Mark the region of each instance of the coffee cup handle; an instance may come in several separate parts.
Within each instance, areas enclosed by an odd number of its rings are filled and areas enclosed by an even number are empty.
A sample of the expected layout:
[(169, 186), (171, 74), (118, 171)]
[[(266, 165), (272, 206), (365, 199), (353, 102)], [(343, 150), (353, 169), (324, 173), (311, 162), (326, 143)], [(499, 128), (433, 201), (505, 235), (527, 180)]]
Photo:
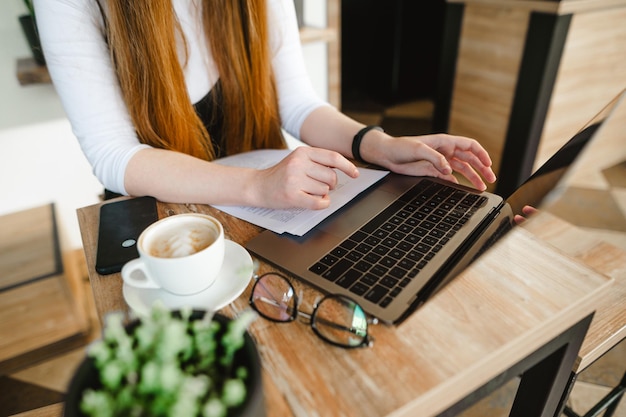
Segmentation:
[[(139, 257), (128, 262), (122, 267), (121, 274), (124, 281), (129, 285), (139, 288), (159, 288), (161, 287), (150, 278), (143, 262)], [(141, 272), (139, 274), (135, 273), (137, 271)]]

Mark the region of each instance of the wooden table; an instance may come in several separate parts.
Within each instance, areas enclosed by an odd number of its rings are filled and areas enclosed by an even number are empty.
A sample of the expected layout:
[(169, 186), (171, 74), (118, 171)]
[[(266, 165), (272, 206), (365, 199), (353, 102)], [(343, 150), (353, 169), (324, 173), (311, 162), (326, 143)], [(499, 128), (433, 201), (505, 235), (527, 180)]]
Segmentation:
[[(593, 312), (612, 287), (612, 280), (565, 255), (522, 228), (516, 229), (399, 326), (373, 326), (371, 332), (376, 341), (372, 348), (346, 350), (325, 344), (303, 323), (279, 324), (260, 319), (253, 324), (250, 330), (259, 348), (263, 365), (263, 377), (267, 416), (334, 416), (407, 416), (454, 415), (517, 375), (524, 374), (511, 415), (555, 415)], [(94, 205), (77, 210), (96, 307), (101, 318), (111, 311), (127, 309), (122, 293), (122, 282), (119, 275), (100, 276), (94, 271), (99, 205)], [(188, 212), (201, 212), (213, 214), (224, 224), (227, 238), (243, 244), (262, 230), (208, 206), (159, 203), (159, 217)], [(247, 307), (250, 284), (243, 295), (221, 312), (230, 316)], [(317, 295), (315, 290), (296, 281), (295, 286), (304, 290), (303, 308), (309, 307)], [(260, 272), (271, 270), (269, 265), (261, 263)]]
[[(561, 249), (570, 256), (580, 259), (595, 269), (614, 279), (614, 283), (610, 292), (597, 307), (592, 321), (579, 352), (573, 367), (564, 400), (581, 372), (626, 338), (626, 252), (622, 249), (606, 242), (601, 239), (591, 230), (584, 230), (576, 227), (554, 216), (543, 213), (544, 215), (527, 224), (527, 229), (540, 236), (546, 241)], [(606, 397), (595, 406), (608, 405)], [(622, 372), (623, 368), (617, 371)], [(615, 404), (619, 403), (618, 399)]]

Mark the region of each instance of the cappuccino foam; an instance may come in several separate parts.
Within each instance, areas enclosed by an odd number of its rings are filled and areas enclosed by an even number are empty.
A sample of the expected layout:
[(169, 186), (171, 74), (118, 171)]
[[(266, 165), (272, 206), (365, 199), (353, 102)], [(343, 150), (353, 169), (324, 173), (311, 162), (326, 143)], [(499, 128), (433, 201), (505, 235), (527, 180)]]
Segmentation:
[(203, 250), (216, 241), (218, 234), (213, 225), (207, 224), (203, 224), (195, 221), (191, 223), (175, 222), (168, 227), (157, 230), (148, 241), (144, 242), (144, 249), (152, 256), (162, 258), (175, 258), (188, 256)]

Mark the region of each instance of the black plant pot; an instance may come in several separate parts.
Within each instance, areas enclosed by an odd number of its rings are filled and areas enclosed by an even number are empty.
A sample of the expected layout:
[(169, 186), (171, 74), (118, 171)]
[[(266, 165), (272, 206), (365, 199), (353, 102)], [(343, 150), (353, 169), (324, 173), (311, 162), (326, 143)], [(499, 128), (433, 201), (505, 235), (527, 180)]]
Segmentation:
[(46, 64), (38, 33), (36, 25), (34, 18), (30, 15), (21, 15), (19, 19), (22, 29), (29, 45), (34, 59), (36, 63), (42, 66)]
[[(229, 410), (228, 417), (265, 417), (266, 415), (262, 382), (260, 357), (254, 341), (247, 331), (244, 336), (244, 345), (235, 355), (235, 363), (245, 366), (249, 372), (246, 382), (247, 396), (245, 402), (238, 407)], [(65, 400), (64, 411), (64, 417), (85, 417), (80, 408), (83, 391), (88, 388), (100, 388), (98, 372), (92, 358), (86, 357), (77, 369), (70, 383)], [(220, 323), (223, 330), (229, 319), (224, 316), (216, 314), (213, 319)], [(200, 319), (204, 313), (200, 311), (195, 311), (191, 319)], [(138, 325), (138, 320), (127, 325), (128, 330)]]

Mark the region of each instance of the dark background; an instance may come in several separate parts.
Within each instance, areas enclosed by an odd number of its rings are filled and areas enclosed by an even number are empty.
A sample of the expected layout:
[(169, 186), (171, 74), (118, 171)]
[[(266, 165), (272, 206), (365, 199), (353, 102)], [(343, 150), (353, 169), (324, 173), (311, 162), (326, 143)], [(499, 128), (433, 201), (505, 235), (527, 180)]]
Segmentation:
[(342, 56), (342, 101), (349, 106), (364, 99), (387, 105), (418, 99), (435, 99), (437, 80), (444, 23), (445, 0), (342, 0), (341, 44)]

